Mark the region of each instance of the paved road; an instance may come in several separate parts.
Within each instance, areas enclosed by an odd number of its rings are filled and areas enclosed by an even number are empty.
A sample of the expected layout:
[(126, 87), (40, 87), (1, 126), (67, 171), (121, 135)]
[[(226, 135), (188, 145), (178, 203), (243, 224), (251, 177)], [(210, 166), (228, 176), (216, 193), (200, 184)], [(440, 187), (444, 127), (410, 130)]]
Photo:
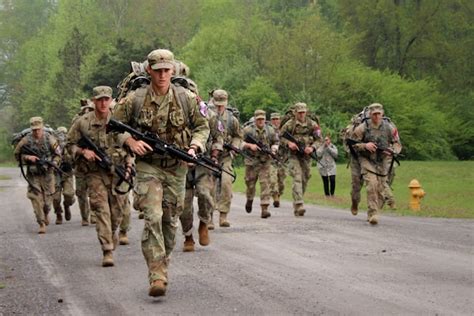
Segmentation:
[(62, 225), (50, 225), (46, 235), (37, 235), (37, 227), (29, 201), (25, 197), (26, 186), (17, 169), (0, 169), (0, 174), (9, 174), (13, 179), (0, 181), (0, 315), (22, 314), (27, 315), (224, 315), (232, 314), (240, 315), (397, 314), (424, 314), (465, 315), (474, 313), (473, 259), (474, 255), (474, 221), (382, 216), (379, 226), (371, 227), (366, 223), (364, 214), (354, 217), (347, 211), (315, 206), (308, 207), (305, 218), (294, 218), (289, 203), (283, 203), (282, 209), (272, 210), (272, 218), (261, 220), (256, 212), (247, 215), (244, 210), (244, 198), (237, 194), (230, 217), (232, 228), (217, 228), (211, 235), (212, 241), (209, 247), (200, 247), (193, 253), (182, 253), (183, 237), (179, 236), (169, 271), (170, 284), (166, 297), (155, 299), (147, 296), (147, 272), (140, 248), (140, 232), (143, 225), (134, 211), (130, 246), (120, 246), (115, 255), (116, 266), (112, 268), (101, 268), (101, 254), (94, 227), (80, 227), (79, 212), (75, 204), (72, 220)]

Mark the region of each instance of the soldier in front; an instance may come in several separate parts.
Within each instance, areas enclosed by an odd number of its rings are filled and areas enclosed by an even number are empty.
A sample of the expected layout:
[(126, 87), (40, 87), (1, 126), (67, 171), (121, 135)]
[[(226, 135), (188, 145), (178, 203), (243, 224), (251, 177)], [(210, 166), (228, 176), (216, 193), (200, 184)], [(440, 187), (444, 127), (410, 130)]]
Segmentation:
[[(188, 167), (186, 163), (167, 154), (154, 153), (152, 147), (142, 140), (137, 140), (125, 133), (120, 135), (127, 146), (137, 155), (137, 182), (135, 190), (134, 207), (144, 212), (144, 228), (141, 241), (143, 254), (148, 265), (149, 291), (149, 296), (162, 296), (166, 293), (168, 281), (168, 268), (171, 254), (175, 244), (175, 239), (179, 216), (183, 209), (185, 193), (185, 184)], [(151, 78), (151, 84), (147, 87), (135, 90), (116, 104), (114, 118), (143, 132), (150, 132), (160, 139), (181, 149), (186, 150), (188, 154), (194, 156), (199, 152), (203, 152), (209, 135), (209, 127), (207, 119), (200, 111), (196, 95), (189, 90), (171, 83), (175, 62), (173, 53), (165, 49), (158, 49), (149, 53), (147, 57), (148, 64), (146, 69)]]

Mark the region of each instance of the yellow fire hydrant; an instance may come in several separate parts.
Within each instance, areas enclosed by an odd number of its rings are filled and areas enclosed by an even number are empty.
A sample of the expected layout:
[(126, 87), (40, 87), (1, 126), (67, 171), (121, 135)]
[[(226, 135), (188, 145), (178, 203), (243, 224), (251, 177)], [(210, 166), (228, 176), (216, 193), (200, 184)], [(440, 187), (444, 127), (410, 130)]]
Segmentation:
[(411, 210), (418, 211), (420, 210), (420, 203), (421, 199), (425, 196), (425, 192), (421, 187), (420, 183), (415, 179), (414, 179), (409, 183), (410, 195), (410, 201), (409, 205)]

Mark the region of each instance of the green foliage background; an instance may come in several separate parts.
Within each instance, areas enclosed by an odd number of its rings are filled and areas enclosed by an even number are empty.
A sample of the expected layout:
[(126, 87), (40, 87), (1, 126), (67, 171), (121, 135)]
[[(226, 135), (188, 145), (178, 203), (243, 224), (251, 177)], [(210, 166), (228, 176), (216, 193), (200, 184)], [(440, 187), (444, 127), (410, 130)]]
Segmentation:
[(153, 48), (169, 48), (192, 69), (191, 77), (198, 83), (202, 97), (206, 99), (208, 91), (219, 87), (229, 91), (232, 105), (239, 108), (243, 120), (248, 119), (256, 108), (264, 108), (267, 112), (283, 111), (293, 102), (304, 101), (320, 116), (324, 130), (336, 137), (352, 116), (370, 103), (377, 102), (384, 104), (387, 114), (398, 126), (407, 158), (423, 160), (440, 159), (472, 159), (474, 155), (473, 79), (474, 41), (472, 15), (474, 4), (468, 0), (391, 0), (375, 2), (371, 0), (173, 0), (0, 0), (0, 160), (11, 159), (9, 140), (12, 133), (28, 126), (28, 117), (40, 115), (54, 127), (67, 124), (78, 110), (80, 98), (88, 97), (93, 86), (104, 83), (113, 87), (129, 72), (130, 61), (143, 61)]

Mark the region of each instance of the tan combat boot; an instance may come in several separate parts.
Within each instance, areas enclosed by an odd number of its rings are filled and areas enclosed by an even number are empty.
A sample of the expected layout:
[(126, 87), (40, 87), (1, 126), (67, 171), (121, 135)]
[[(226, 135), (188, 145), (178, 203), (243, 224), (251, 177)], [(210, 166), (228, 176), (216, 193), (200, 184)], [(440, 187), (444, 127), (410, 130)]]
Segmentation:
[(62, 216), (62, 214), (61, 213), (57, 213), (56, 215), (56, 219), (55, 224), (57, 225), (61, 225), (63, 221)]
[(167, 287), (167, 282), (162, 280), (154, 280), (150, 285), (149, 292), (149, 296), (156, 297), (161, 296), (165, 296)]
[(88, 226), (89, 225), (89, 221), (88, 221), (84, 219), (82, 219), (81, 224), (83, 226)]
[(215, 226), (214, 227), (213, 217), (213, 213), (210, 214), (210, 219), (208, 225), (207, 224), (208, 230), (214, 230)]
[(49, 224), (49, 216), (46, 212), (44, 215), (45, 220), (44, 218), (44, 223), (47, 227)]
[(261, 208), (261, 218), (267, 218), (271, 216), (271, 214), (268, 210), (268, 205), (262, 205)]
[(273, 205), (275, 208), (279, 208), (280, 206), (280, 198), (279, 194), (274, 194), (273, 197)]
[(300, 216), (304, 216), (305, 212), (305, 209), (303, 208), (303, 204), (298, 204), (294, 205), (294, 214), (296, 217)]
[(252, 212), (252, 208), (253, 200), (247, 200), (245, 205), (245, 209), (247, 213), (251, 213)]
[(102, 266), (105, 267), (109, 267), (114, 266), (114, 264), (112, 252), (111, 250), (104, 250), (103, 253), (103, 257)]
[(356, 216), (358, 213), (358, 205), (357, 201), (353, 200), (352, 199), (351, 211), (352, 215)]
[(199, 236), (199, 243), (201, 246), (205, 246), (209, 245), (210, 241), (209, 236), (207, 224), (201, 221), (200, 221), (198, 230)]
[(377, 225), (378, 223), (378, 218), (377, 214), (374, 214), (370, 216), (368, 220), (371, 225)]
[(185, 236), (185, 239), (183, 248), (183, 252), (192, 252), (194, 251), (194, 247), (195, 241), (194, 243), (193, 236), (191, 235), (189, 236)]
[(45, 234), (46, 232), (46, 225), (43, 223), (41, 223), (39, 229), (38, 234)]
[(129, 240), (127, 234), (127, 232), (121, 232), (123, 231), (119, 232), (119, 244), (122, 245), (127, 245), (129, 244)]
[(227, 213), (224, 213), (220, 212), (219, 225), (221, 227), (230, 227), (230, 224), (228, 220), (227, 219)]

